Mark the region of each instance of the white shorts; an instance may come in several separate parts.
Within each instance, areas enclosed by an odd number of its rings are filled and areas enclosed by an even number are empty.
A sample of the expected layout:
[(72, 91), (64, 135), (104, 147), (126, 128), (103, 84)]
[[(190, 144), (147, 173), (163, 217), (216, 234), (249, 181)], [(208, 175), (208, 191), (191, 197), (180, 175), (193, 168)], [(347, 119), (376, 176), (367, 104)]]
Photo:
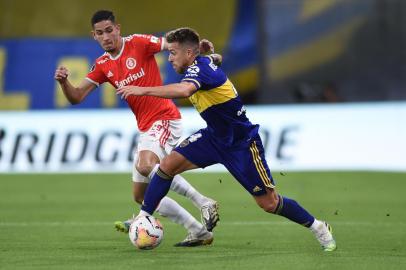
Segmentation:
[(153, 123), (153, 124), (149, 130), (145, 132), (140, 132), (137, 142), (137, 149), (134, 154), (133, 159), (133, 171), (132, 178), (133, 182), (149, 183), (151, 181), (146, 177), (139, 173), (136, 168), (136, 164), (138, 160), (138, 152), (146, 150), (150, 151), (154, 153), (158, 156), (159, 160), (161, 160), (171, 152), (173, 148), (175, 148), (181, 138), (182, 132), (182, 124), (180, 119), (175, 120), (159, 120)]

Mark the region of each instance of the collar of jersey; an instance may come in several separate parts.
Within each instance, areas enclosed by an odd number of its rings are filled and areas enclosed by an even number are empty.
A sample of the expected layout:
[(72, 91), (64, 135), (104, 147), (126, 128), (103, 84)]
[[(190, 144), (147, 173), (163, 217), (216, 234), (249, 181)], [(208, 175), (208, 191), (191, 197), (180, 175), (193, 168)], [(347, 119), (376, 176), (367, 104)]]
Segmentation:
[(125, 40), (122, 36), (122, 45), (121, 49), (119, 53), (116, 57), (112, 57), (111, 54), (106, 52), (111, 60), (115, 60), (119, 58), (121, 55), (124, 49), (125, 45)]

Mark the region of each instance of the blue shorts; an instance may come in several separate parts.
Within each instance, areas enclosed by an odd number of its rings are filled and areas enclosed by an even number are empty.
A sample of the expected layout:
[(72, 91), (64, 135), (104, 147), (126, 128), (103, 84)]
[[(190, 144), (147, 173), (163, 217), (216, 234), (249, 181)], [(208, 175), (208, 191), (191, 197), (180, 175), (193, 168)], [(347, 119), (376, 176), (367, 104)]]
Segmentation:
[(265, 159), (263, 146), (259, 135), (254, 136), (249, 142), (242, 146), (232, 147), (224, 147), (217, 143), (205, 129), (202, 129), (188, 137), (177, 147), (173, 150), (181, 154), (191, 162), (201, 168), (220, 163), (224, 165), (227, 169), (234, 177), (251, 195), (256, 196), (265, 194), (267, 188), (274, 188), (274, 182), (266, 161)]

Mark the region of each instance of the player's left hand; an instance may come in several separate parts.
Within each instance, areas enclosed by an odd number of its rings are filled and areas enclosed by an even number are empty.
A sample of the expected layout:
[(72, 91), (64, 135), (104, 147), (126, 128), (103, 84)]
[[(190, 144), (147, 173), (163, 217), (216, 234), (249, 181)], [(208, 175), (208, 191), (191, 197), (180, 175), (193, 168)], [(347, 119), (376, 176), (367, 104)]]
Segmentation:
[(199, 49), (201, 54), (214, 53), (214, 47), (213, 43), (206, 39), (202, 39), (199, 44)]
[(140, 87), (132, 86), (124, 86), (124, 87), (117, 89), (116, 93), (117, 95), (121, 95), (121, 99), (127, 99), (128, 96), (135, 95), (142, 95), (141, 93), (141, 89)]

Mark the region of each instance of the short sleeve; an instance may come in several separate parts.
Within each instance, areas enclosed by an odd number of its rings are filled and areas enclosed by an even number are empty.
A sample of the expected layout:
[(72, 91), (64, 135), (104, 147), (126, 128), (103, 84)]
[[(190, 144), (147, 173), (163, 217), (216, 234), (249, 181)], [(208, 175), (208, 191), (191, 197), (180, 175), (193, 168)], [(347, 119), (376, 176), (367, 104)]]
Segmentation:
[(200, 70), (199, 66), (195, 65), (191, 65), (193, 66), (189, 66), (184, 75), (181, 81), (189, 82), (193, 83), (196, 87), (196, 89), (200, 89), (202, 85), (202, 79), (200, 75)]
[(160, 38), (152, 35), (148, 35), (134, 34), (132, 40), (132, 42), (139, 44), (142, 44), (145, 49), (145, 50), (148, 55), (153, 55), (163, 50), (164, 44), (163, 38)]
[(106, 76), (99, 65), (96, 62), (91, 68), (89, 72), (86, 77), (86, 79), (97, 86), (105, 82), (107, 82), (107, 78)]

